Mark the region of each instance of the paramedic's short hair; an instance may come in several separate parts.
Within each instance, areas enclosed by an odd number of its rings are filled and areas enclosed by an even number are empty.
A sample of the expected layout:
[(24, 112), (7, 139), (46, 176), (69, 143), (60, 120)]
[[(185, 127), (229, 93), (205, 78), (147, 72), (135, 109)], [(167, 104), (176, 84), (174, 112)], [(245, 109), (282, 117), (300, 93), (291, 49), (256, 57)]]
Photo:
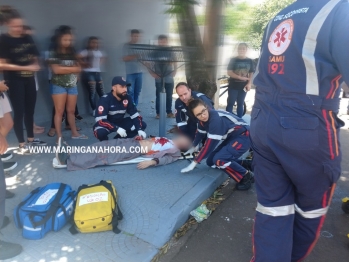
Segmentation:
[(180, 82), (176, 85), (175, 89), (177, 90), (178, 87), (183, 85), (186, 86), (189, 90), (190, 88), (186, 82)]
[(164, 39), (168, 40), (168, 37), (165, 35), (159, 35), (158, 38), (158, 40), (164, 40)]
[(134, 29), (130, 30), (130, 33), (131, 35), (136, 34), (140, 34), (140, 31), (137, 29)]

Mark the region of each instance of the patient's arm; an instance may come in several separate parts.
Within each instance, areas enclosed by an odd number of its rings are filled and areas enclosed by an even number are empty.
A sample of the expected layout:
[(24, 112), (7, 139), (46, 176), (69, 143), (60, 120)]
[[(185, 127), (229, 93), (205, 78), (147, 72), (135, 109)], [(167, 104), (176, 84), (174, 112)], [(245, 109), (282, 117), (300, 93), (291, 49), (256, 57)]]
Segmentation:
[(151, 166), (154, 166), (158, 163), (154, 160), (146, 160), (144, 161), (143, 161), (139, 163), (138, 162), (137, 168), (140, 169), (145, 169)]
[(176, 161), (180, 158), (181, 155), (179, 151), (177, 153), (173, 154), (166, 154), (163, 156), (158, 158), (159, 163), (155, 166), (166, 165)]

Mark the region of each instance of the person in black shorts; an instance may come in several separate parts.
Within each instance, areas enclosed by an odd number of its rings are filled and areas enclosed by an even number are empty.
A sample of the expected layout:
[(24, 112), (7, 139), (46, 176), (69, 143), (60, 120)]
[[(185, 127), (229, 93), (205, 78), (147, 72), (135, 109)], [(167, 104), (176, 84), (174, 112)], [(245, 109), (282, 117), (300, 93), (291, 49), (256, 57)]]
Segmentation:
[[(13, 9), (7, 9), (2, 11), (2, 22), (8, 27), (8, 33), (0, 35), (0, 60), (1, 68), (4, 72), (4, 77), (9, 89), (9, 96), (13, 107), (14, 115), (14, 130), (19, 143), (18, 154), (29, 154), (29, 149), (28, 145), (46, 145), (46, 143), (38, 139), (34, 139), (33, 127), (34, 117), (34, 112), (36, 100), (36, 89), (34, 73), (41, 69), (38, 62), (39, 52), (31, 36), (23, 34), (23, 21), (19, 13)], [(27, 141), (24, 139), (23, 124), (23, 119), (27, 133)]]

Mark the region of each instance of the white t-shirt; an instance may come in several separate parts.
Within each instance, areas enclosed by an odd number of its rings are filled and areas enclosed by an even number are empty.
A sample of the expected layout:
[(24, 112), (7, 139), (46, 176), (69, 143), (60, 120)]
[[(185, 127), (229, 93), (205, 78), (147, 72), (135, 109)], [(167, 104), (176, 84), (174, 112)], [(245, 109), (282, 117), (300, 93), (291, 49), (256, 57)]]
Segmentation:
[(85, 49), (86, 50), (81, 51), (80, 54), (82, 56), (85, 58), (87, 58), (91, 57), (92, 61), (91, 62), (92, 67), (83, 69), (83, 71), (90, 72), (101, 72), (101, 64), (100, 66), (101, 58), (105, 57), (104, 56), (104, 54), (99, 50), (95, 50), (89, 51)]
[(156, 138), (152, 138), (152, 139), (154, 142), (151, 149), (152, 152), (164, 151), (165, 150), (175, 148), (175, 146), (172, 140), (170, 140), (164, 137), (154, 137)]

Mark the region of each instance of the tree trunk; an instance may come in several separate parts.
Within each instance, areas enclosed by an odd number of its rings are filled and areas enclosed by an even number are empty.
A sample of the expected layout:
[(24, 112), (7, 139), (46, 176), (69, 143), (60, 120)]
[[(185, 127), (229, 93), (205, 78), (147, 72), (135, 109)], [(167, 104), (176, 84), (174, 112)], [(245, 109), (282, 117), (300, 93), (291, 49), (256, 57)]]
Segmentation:
[[(195, 57), (196, 57), (195, 61), (186, 62), (186, 76), (188, 84), (192, 90), (196, 90), (201, 92), (213, 99), (217, 89), (215, 74), (211, 74), (216, 67), (217, 54), (214, 60), (212, 60), (211, 55), (207, 56), (205, 50), (200, 34), (199, 27), (197, 22), (193, 4), (187, 4), (183, 3), (183, 0), (177, 0), (178, 4), (182, 5), (183, 11), (177, 14), (177, 21), (180, 34), (180, 38), (182, 46), (193, 47), (196, 51)], [(218, 37), (212, 41), (217, 41), (213, 46), (217, 47), (218, 39)], [(211, 44), (210, 47), (206, 49), (208, 52), (212, 52)], [(209, 31), (213, 30), (212, 26)], [(212, 56), (217, 53), (215, 51)]]
[(218, 50), (220, 38), (221, 30), (221, 24), (223, 0), (207, 0), (206, 5), (206, 19), (204, 35), (203, 42), (205, 53), (205, 57), (206, 63), (208, 67), (208, 72), (210, 80), (216, 81), (217, 77), (218, 53)]

